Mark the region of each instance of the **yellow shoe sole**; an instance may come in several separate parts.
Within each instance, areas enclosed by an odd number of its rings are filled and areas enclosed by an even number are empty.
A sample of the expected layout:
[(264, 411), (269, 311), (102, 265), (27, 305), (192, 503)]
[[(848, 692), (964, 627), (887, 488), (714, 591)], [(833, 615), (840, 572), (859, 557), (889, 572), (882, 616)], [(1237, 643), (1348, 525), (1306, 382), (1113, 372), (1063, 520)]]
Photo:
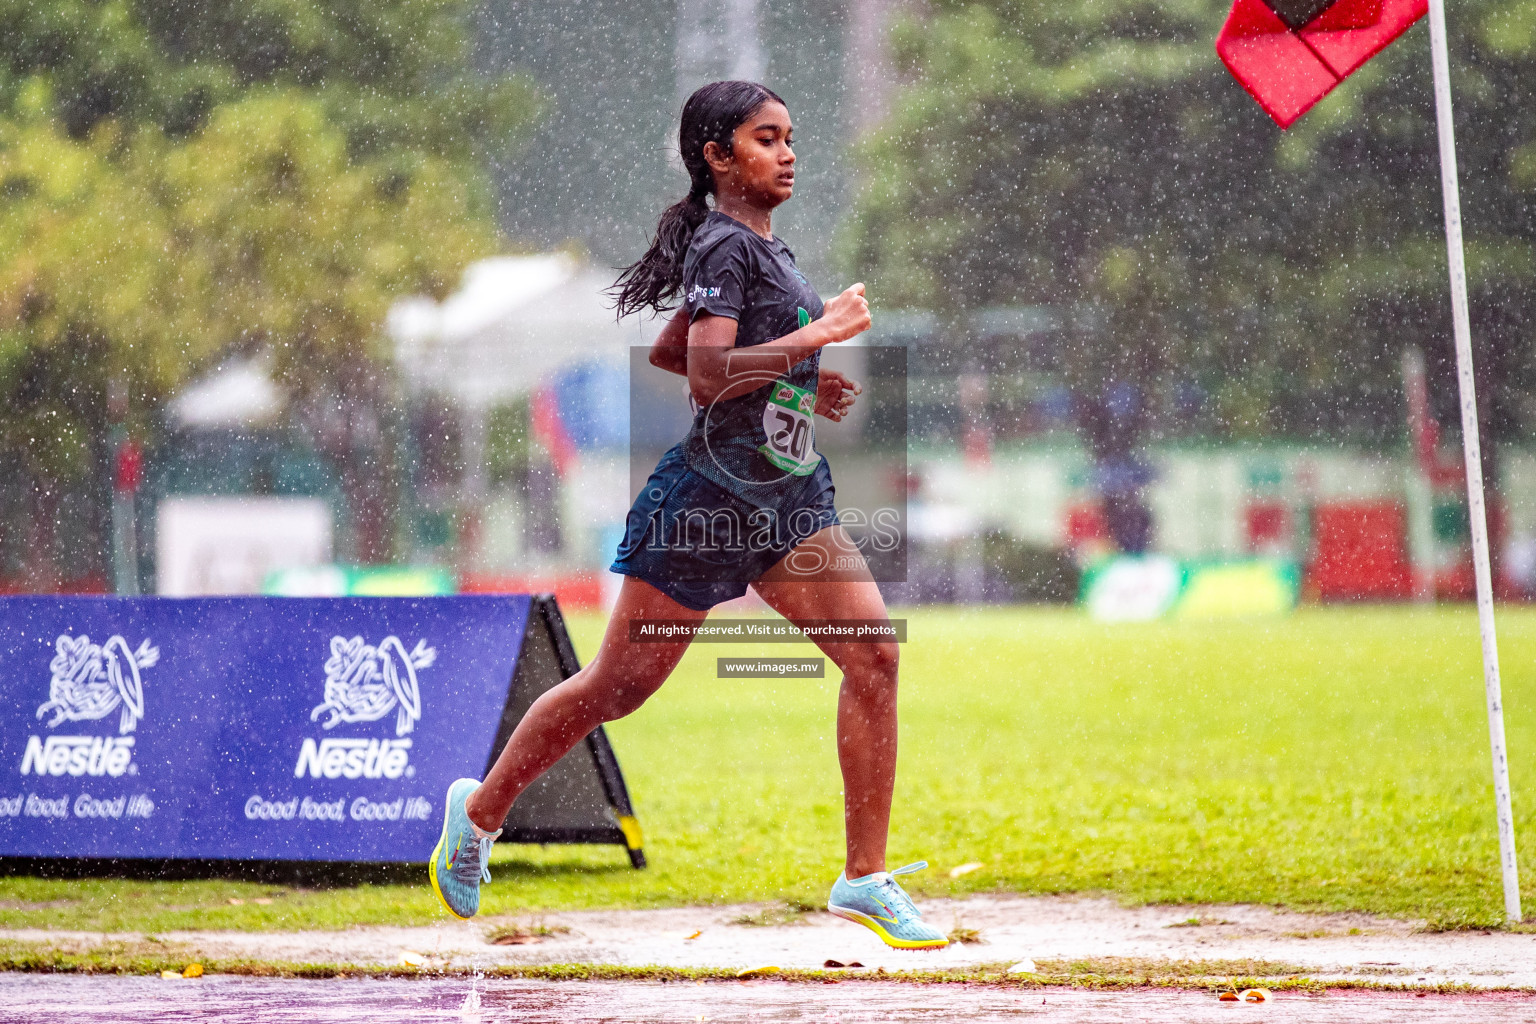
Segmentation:
[(938, 949), (946, 947), (950, 942), (945, 938), (929, 940), (908, 940), (897, 938), (884, 929), (878, 921), (859, 911), (829, 903), (826, 909), (835, 916), (864, 926), (875, 932), (888, 946), (898, 949)]
[[(437, 865), (443, 849), (444, 836), (440, 836), (439, 840), (434, 849), (429, 865), (429, 876), (431, 888), (449, 914), (460, 920), (470, 920), (456, 912), (448, 903), (440, 888), (437, 871)], [(445, 806), (444, 831), (446, 831), (448, 810)]]

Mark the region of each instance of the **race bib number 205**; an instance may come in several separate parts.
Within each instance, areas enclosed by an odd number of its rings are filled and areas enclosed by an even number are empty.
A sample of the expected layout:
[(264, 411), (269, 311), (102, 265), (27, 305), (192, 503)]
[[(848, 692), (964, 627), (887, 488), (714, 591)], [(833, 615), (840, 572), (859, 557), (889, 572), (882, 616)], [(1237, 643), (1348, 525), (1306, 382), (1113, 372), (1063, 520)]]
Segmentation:
[(794, 476), (805, 476), (813, 472), (822, 458), (814, 447), (814, 414), (816, 399), (816, 391), (799, 388), (781, 380), (769, 385), (769, 399), (764, 408), (763, 421), (766, 443), (759, 446), (759, 451), (776, 467)]

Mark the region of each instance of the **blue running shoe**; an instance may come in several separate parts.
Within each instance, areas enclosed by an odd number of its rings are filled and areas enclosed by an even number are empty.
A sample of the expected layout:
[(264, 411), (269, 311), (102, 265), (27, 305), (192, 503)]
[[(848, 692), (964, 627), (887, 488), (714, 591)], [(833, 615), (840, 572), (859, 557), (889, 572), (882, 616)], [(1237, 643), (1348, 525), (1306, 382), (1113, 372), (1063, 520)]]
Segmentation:
[(433, 889), (449, 912), (461, 919), (469, 919), (479, 911), (481, 882), (490, 882), (488, 862), (493, 842), (502, 834), (500, 828), (494, 833), (484, 833), (469, 820), (465, 807), (467, 798), (481, 785), (477, 780), (464, 778), (451, 783), (446, 798), (444, 828), (429, 865), (429, 875)]
[(891, 872), (882, 871), (851, 880), (840, 874), (832, 889), (827, 906), (832, 914), (865, 926), (873, 931), (889, 946), (899, 949), (937, 949), (947, 945), (948, 941), (944, 934), (920, 920), (920, 913), (900, 885), (895, 881), (894, 876), (916, 872), (927, 867), (927, 861), (920, 861)]

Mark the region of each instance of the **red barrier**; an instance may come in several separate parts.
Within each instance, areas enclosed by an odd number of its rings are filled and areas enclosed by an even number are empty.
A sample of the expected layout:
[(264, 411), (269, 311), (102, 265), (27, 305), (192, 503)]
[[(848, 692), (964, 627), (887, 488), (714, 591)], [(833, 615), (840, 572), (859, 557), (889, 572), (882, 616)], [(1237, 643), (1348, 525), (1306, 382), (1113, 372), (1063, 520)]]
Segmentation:
[(601, 608), (603, 603), (602, 581), (597, 573), (587, 572), (507, 574), (462, 574), (458, 580), (459, 592), (466, 594), (486, 594), (553, 593), (562, 611)]
[(1314, 557), (1308, 569), (1309, 589), (1323, 600), (1402, 599), (1412, 596), (1412, 573), (1406, 546), (1406, 516), (1403, 506), (1393, 500), (1320, 503), (1314, 513)]
[(10, 577), (0, 576), (0, 596), (15, 596), (32, 594), (85, 595), (102, 595), (110, 593), (109, 581), (105, 575), (95, 573), (63, 580), (56, 588), (41, 591), (29, 586), (21, 576)]
[(1074, 549), (1083, 544), (1108, 541), (1109, 535), (1108, 524), (1101, 505), (1096, 501), (1082, 501), (1067, 507), (1064, 520), (1065, 545)]

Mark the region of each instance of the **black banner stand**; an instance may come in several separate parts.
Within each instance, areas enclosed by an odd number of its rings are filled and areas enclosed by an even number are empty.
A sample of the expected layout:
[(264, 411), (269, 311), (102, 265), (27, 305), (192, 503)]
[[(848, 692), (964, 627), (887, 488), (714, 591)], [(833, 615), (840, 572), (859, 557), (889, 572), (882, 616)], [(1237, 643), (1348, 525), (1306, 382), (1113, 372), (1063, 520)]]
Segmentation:
[[(601, 726), (536, 781), (518, 799), (504, 825), (502, 841), (520, 843), (610, 843), (624, 846), (635, 869), (645, 867), (641, 833), (617, 759)], [(532, 703), (547, 690), (575, 673), (581, 668), (553, 594), (534, 595), (521, 650), (487, 771)]]

